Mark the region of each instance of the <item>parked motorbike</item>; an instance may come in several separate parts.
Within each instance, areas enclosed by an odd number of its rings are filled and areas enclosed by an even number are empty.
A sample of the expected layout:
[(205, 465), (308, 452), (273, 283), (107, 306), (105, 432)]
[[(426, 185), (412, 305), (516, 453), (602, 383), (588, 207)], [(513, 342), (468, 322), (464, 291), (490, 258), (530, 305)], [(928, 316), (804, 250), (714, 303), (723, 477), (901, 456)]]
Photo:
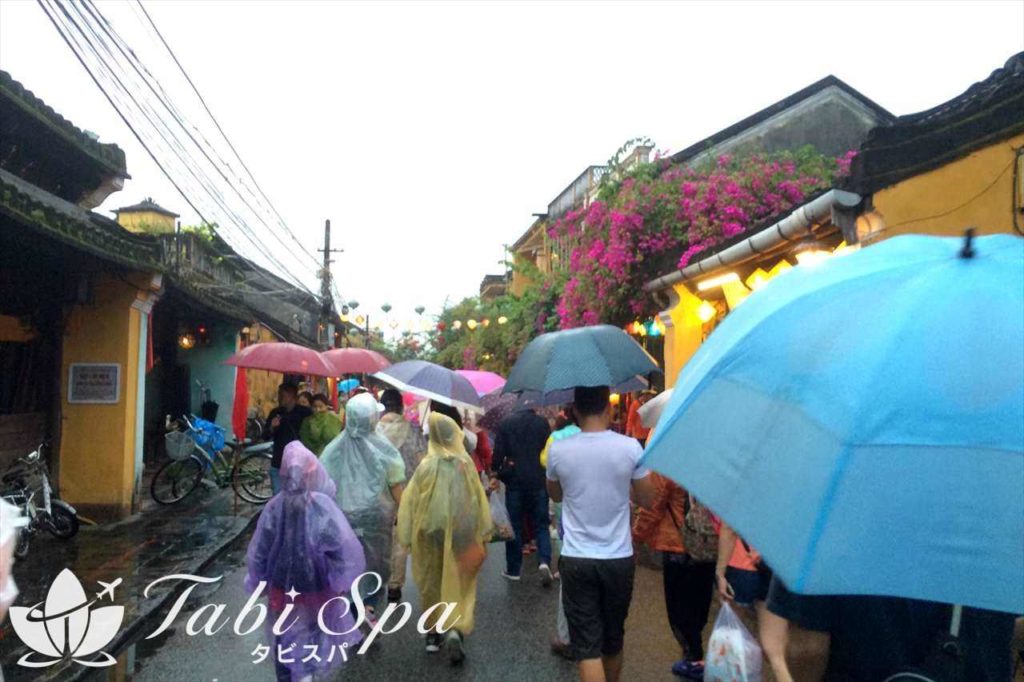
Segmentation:
[(65, 540), (74, 537), (79, 529), (79, 522), (74, 507), (56, 497), (49, 481), (48, 471), (41, 454), (45, 444), (41, 444), (37, 449), (14, 462), (3, 475), (1, 496), (10, 503), (20, 507), (24, 516), (28, 519), (28, 524), (21, 529), (14, 555), (21, 558), (27, 555), (31, 540), (38, 531), (44, 530), (56, 537)]

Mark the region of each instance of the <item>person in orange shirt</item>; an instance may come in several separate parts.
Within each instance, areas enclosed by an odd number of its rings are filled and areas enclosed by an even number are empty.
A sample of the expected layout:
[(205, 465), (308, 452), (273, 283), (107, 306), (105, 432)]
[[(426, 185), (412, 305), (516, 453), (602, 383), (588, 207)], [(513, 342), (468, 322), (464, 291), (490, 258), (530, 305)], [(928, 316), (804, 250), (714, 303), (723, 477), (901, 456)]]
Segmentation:
[(673, 672), (698, 680), (703, 673), (703, 651), (702, 632), (708, 620), (713, 591), (715, 563), (711, 562), (696, 562), (687, 554), (683, 542), (680, 527), (684, 521), (686, 492), (673, 481), (653, 471), (651, 475), (657, 492), (653, 503), (649, 509), (639, 508), (633, 526), (634, 541), (646, 544), (653, 550), (661, 552), (663, 556), (663, 578), (666, 609), (671, 629), (682, 650), (682, 660), (673, 666)]
[(639, 409), (655, 395), (653, 391), (644, 391), (639, 395), (637, 399), (631, 401), (628, 408), (626, 428), (626, 435), (630, 437), (635, 438), (645, 447), (649, 435), (650, 429), (644, 426), (639, 414)]
[(771, 569), (764, 564), (759, 553), (726, 524), (720, 525), (718, 558), (715, 569), (718, 592), (723, 600), (756, 612), (759, 639), (765, 656), (768, 660), (777, 682), (793, 682), (785, 657), (789, 634), (787, 621), (767, 610), (766, 601), (772, 577)]

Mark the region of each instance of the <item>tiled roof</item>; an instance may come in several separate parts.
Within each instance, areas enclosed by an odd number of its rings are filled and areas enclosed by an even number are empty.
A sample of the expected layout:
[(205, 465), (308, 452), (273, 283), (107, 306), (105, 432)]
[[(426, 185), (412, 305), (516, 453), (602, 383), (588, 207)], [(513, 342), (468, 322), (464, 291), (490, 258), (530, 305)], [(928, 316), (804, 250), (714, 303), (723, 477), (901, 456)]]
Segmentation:
[(994, 71), (988, 78), (973, 85), (960, 95), (929, 110), (899, 117), (893, 125), (873, 129), (863, 144), (853, 163), (851, 177), (846, 186), (853, 191), (866, 194), (940, 166), (980, 148), (1024, 131), (1024, 51), (1010, 58), (1003, 67)]
[(162, 270), (160, 243), (151, 237), (130, 233), (114, 221), (64, 200), (0, 168), (0, 212), (19, 223), (104, 260), (127, 266), (149, 270)]
[(129, 177), (126, 166), (125, 154), (117, 145), (100, 142), (62, 116), (11, 76), (8, 72), (0, 70), (0, 96), (8, 99), (46, 125), (58, 135), (68, 141), (107, 170), (110, 175), (125, 178)]
[(809, 98), (831, 87), (836, 87), (846, 92), (876, 114), (882, 122), (894, 120), (894, 115), (863, 94), (834, 75), (830, 75), (814, 83), (714, 134), (672, 155), (671, 160), (675, 163), (684, 163), (717, 144), (730, 139)]
[(136, 204), (129, 206), (115, 209), (113, 213), (153, 212), (175, 218), (179, 217), (179, 215), (156, 204), (151, 198), (147, 198)]

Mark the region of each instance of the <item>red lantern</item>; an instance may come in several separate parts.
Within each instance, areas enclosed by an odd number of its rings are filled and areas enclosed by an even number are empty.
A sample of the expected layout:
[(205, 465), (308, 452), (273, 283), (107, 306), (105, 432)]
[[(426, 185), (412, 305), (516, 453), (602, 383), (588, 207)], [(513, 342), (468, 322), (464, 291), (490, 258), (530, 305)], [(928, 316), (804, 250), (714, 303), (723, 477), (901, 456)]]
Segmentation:
[(441, 322), (438, 322), (437, 327), (438, 330), (443, 332), (447, 328), (447, 324), (443, 321), (439, 321)]

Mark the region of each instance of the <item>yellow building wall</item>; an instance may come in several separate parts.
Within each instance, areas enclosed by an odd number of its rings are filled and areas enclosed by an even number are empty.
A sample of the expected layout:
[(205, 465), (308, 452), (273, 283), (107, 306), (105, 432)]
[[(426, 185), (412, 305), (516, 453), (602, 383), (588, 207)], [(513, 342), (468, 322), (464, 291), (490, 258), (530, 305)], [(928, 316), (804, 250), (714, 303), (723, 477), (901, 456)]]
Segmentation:
[(881, 229), (860, 236), (861, 242), (867, 244), (901, 234), (913, 233), (937, 235), (961, 236), (968, 227), (977, 228), (978, 234), (1015, 233), (1013, 221), (1014, 207), (1014, 171), (1017, 164), (1016, 150), (1024, 146), (1024, 134), (996, 143), (936, 169), (904, 180), (873, 195), (873, 205), (883, 222)]
[[(283, 374), (264, 370), (248, 369), (246, 373), (246, 379), (249, 392), (249, 409), (255, 408), (260, 416), (265, 417), (277, 404), (277, 388), (283, 380)], [(278, 338), (268, 329), (258, 324), (253, 324), (250, 329), (250, 335), (251, 343), (262, 343), (277, 342)]]
[(138, 212), (117, 213), (117, 222), (123, 227), (133, 232), (151, 234), (172, 234), (175, 230), (175, 218), (162, 214), (150, 211), (140, 211)]
[(697, 310), (702, 303), (701, 299), (694, 295), (682, 284), (675, 284), (671, 295), (675, 304), (659, 315), (666, 328), (664, 346), (664, 358), (665, 384), (666, 388), (673, 387), (682, 368), (699, 347), (704, 337), (703, 324), (697, 315)]
[[(85, 516), (122, 517), (130, 514), (135, 476), (135, 433), (138, 387), (140, 311), (132, 307), (142, 291), (139, 287), (108, 275), (102, 275), (96, 279), (93, 303), (75, 307), (69, 318), (65, 332), (62, 363), (62, 426), (60, 464), (60, 488), (63, 498), (80, 509)], [(68, 402), (69, 367), (71, 363), (120, 363), (120, 394), (117, 404), (73, 404)]]

